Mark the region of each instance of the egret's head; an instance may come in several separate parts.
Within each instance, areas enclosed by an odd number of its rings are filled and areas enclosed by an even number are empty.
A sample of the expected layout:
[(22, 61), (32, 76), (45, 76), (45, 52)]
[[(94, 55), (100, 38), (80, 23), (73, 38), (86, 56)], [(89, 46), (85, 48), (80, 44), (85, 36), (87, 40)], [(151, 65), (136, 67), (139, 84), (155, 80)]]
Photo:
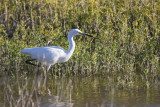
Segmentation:
[(69, 31), (69, 36), (73, 36), (72, 37), (76, 35), (82, 35), (92, 37), (92, 36), (85, 33), (83, 33), (78, 29), (73, 29)]

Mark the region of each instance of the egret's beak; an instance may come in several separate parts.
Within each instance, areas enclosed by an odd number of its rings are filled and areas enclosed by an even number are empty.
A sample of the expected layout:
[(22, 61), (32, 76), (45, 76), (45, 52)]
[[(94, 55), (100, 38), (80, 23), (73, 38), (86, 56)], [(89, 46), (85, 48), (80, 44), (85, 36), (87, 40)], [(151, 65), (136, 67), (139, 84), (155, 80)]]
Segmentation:
[(85, 33), (80, 33), (78, 34), (90, 37), (94, 37), (90, 35)]

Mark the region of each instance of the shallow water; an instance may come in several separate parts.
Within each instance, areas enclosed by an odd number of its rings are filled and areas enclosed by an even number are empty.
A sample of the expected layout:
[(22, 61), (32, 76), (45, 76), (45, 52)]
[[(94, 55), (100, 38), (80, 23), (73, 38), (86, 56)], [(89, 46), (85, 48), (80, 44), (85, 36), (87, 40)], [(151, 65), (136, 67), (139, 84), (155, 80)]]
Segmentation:
[(103, 76), (103, 77), (96, 76), (84, 77), (80, 76), (82, 77), (63, 77), (51, 78), (51, 76), (48, 80), (44, 80), (46, 79), (42, 77), (32, 77), (22, 78), (10, 79), (6, 77), (1, 77), (0, 92), (0, 106), (8, 107), (13, 106), (17, 106), (22, 107), (20, 106), (29, 107), (33, 106), (48, 107), (160, 107), (160, 90), (156, 87), (148, 88), (140, 86), (143, 84), (137, 84), (130, 87), (128, 86), (121, 86), (111, 78)]

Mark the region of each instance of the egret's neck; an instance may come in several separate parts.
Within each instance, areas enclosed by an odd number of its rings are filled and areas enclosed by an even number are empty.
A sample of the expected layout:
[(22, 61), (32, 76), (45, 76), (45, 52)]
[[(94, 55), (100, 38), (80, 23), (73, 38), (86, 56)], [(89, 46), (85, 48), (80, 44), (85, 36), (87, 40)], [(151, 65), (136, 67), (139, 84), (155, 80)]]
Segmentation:
[(71, 38), (69, 37), (68, 36), (69, 48), (66, 53), (67, 53), (68, 58), (70, 58), (73, 53), (75, 49), (75, 43), (73, 39), (73, 35)]

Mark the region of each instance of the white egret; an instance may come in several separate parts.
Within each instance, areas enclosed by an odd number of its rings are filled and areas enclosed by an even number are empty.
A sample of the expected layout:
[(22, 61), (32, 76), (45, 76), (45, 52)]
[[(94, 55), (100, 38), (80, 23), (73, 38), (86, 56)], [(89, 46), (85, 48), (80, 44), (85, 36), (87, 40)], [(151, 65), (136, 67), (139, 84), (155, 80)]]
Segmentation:
[(85, 33), (83, 33), (78, 29), (73, 29), (69, 31), (68, 36), (69, 48), (66, 52), (63, 48), (54, 46), (39, 47), (31, 48), (26, 48), (21, 50), (21, 53), (29, 55), (32, 59), (30, 60), (25, 61), (30, 64), (35, 65), (29, 62), (35, 60), (36, 60), (41, 63), (41, 65), (45, 67), (46, 71), (44, 72), (48, 72), (51, 65), (55, 65), (54, 64), (68, 61), (71, 56), (73, 53), (75, 49), (75, 43), (73, 39), (74, 36), (77, 35), (82, 35), (92, 37), (92, 36)]

